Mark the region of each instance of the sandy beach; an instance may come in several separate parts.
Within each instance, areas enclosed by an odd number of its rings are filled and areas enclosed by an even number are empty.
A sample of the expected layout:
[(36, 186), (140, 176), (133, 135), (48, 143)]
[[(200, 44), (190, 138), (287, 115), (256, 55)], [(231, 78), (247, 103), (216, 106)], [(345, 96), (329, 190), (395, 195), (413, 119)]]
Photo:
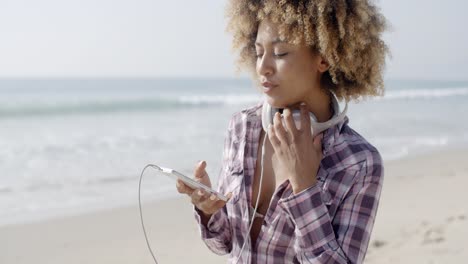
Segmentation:
[(466, 188), (468, 184), (468, 150), (452, 150), (388, 163), (386, 169), (386, 176), (379, 209), (371, 241), (365, 263), (466, 263), (468, 256), (468, 207), (466, 203), (468, 199)]
[[(365, 263), (462, 263), (468, 259), (468, 193), (465, 189), (468, 184), (468, 149), (444, 151), (385, 163), (385, 181), (375, 226)], [(0, 227), (0, 264), (22, 263), (51, 264), (60, 263), (154, 263), (147, 248), (141, 228), (137, 203), (133, 207), (116, 209), (26, 224), (4, 226)], [(188, 197), (181, 196), (177, 199), (144, 204), (145, 220), (153, 249), (160, 263), (225, 263), (228, 257), (214, 255), (201, 241)]]

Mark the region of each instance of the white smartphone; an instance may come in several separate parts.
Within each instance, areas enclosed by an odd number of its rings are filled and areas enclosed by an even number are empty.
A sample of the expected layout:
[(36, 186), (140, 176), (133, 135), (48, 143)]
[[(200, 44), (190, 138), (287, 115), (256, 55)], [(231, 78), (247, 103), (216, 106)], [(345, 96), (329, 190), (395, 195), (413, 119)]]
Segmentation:
[(179, 179), (183, 181), (186, 184), (193, 189), (202, 189), (207, 192), (213, 194), (214, 194), (220, 199), (226, 202), (229, 201), (227, 197), (203, 184), (196, 181), (186, 176), (181, 173), (169, 168), (159, 167), (161, 168), (161, 172), (169, 176), (174, 179)]

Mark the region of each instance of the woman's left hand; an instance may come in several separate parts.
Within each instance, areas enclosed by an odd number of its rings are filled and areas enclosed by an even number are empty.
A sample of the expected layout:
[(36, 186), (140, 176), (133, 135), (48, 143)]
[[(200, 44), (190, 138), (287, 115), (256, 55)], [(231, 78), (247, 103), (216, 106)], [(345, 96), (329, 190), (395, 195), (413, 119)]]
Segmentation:
[(303, 103), (300, 107), (301, 111), (301, 128), (297, 129), (294, 122), (290, 108), (285, 108), (283, 112), (283, 117), (285, 122), (285, 126), (283, 126), (280, 113), (276, 113), (273, 123), (268, 129), (268, 135), (276, 156), (275, 174), (285, 176), (290, 180), (294, 195), (316, 184), (316, 178), (322, 157), (322, 142), (323, 134), (321, 133), (312, 139), (311, 126), (309, 114), (306, 107)]

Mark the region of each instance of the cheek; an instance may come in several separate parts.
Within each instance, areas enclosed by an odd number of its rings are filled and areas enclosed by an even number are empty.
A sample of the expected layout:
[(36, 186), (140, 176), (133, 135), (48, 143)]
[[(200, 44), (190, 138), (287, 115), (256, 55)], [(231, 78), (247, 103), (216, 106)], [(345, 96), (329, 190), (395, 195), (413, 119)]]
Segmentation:
[(278, 74), (283, 84), (288, 87), (288, 92), (294, 94), (299, 86), (303, 85), (303, 84), (309, 82), (306, 80), (308, 73), (292, 60), (288, 61), (284, 60), (278, 64)]
[(294, 83), (300, 86), (304, 86), (309, 87), (316, 83), (317, 76), (317, 70), (313, 67), (312, 63), (302, 60), (297, 60), (293, 62), (288, 62), (283, 66), (285, 66), (284, 71), (286, 76), (290, 83)]
[(296, 79), (298, 72), (297, 66), (295, 65), (294, 61), (290, 60), (283, 60), (277, 63), (277, 73), (282, 81), (283, 81), (290, 84), (290, 83)]

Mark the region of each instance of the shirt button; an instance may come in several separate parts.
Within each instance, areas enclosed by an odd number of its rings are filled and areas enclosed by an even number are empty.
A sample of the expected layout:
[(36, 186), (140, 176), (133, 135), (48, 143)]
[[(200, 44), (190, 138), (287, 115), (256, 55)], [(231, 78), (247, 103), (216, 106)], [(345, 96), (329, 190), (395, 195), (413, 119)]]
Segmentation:
[(331, 195), (326, 191), (322, 190), (321, 193), (322, 193), (322, 197), (323, 201), (327, 203), (330, 202), (331, 198)]

